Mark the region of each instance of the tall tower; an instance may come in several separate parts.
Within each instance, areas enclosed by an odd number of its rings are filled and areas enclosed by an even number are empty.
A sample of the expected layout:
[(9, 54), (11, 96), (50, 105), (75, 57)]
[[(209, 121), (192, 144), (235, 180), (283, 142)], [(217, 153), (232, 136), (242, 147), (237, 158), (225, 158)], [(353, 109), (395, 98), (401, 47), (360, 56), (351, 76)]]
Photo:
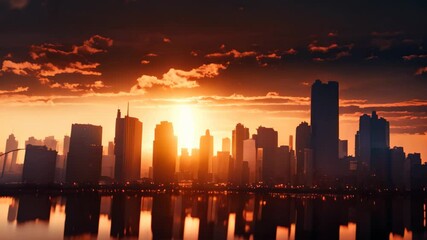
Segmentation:
[(161, 123), (156, 125), (155, 132), (155, 136), (153, 144), (153, 179), (156, 184), (161, 184), (159, 183), (168, 184), (174, 181), (175, 168), (177, 155), (177, 138), (174, 134), (173, 130), (173, 126), (171, 122), (163, 121)]
[(242, 177), (243, 157), (243, 141), (249, 138), (249, 129), (244, 127), (244, 125), (240, 123), (238, 123), (232, 133), (232, 153), (234, 160), (234, 173), (235, 173), (233, 182), (236, 184), (241, 184)]
[(296, 166), (297, 170), (297, 181), (299, 185), (304, 184), (304, 178), (305, 180), (304, 171), (305, 166), (304, 163), (304, 153), (305, 149), (310, 149), (311, 147), (311, 130), (310, 125), (306, 122), (302, 122), (297, 126), (296, 131), (296, 156), (297, 162)]
[(339, 123), (339, 87), (338, 82), (331, 81), (327, 83), (323, 83), (319, 80), (316, 80), (312, 86), (311, 93), (311, 131), (314, 167), (315, 180), (325, 179), (329, 180), (333, 180), (338, 173), (337, 165), (339, 167), (338, 156)]
[[(16, 164), (17, 158), (17, 151), (14, 152), (10, 153), (9, 153), (4, 156), (3, 168), (3, 172), (12, 172)], [(15, 137), (14, 134), (10, 134), (7, 140), (6, 139), (6, 144), (5, 153), (14, 150), (18, 148), (18, 142)]]
[(136, 118), (130, 117), (127, 115), (122, 118), (120, 110), (118, 110), (117, 113), (115, 134), (114, 143), (115, 165), (115, 173), (114, 177), (116, 181), (124, 183), (125, 182), (137, 181), (140, 177), (141, 159), (142, 130), (143, 124)]
[(267, 128), (261, 126), (257, 128), (256, 143), (256, 148), (262, 148), (262, 177), (263, 181), (267, 183), (271, 183), (275, 181), (276, 173), (277, 160), (276, 156), (276, 152), (278, 145), (278, 132), (271, 128)]
[(103, 148), (102, 145), (102, 127), (88, 124), (72, 124), (69, 151), (66, 166), (66, 181), (70, 183), (76, 182), (79, 183), (88, 183), (97, 184), (101, 174), (101, 164)]
[(209, 163), (212, 158), (213, 152), (213, 136), (211, 136), (209, 130), (206, 130), (206, 134), (200, 138), (200, 144), (199, 161), (198, 178), (199, 182), (204, 183), (208, 182), (209, 181), (208, 177)]

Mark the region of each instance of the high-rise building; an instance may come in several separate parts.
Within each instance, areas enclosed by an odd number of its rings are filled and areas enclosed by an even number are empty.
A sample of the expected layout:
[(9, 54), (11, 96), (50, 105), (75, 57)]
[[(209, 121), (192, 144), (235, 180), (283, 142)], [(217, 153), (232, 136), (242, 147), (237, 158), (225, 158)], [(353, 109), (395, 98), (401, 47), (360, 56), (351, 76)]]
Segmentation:
[(110, 141), (108, 144), (107, 155), (103, 155), (102, 162), (102, 167), (101, 176), (105, 176), (110, 178), (113, 179), (115, 174), (115, 160), (114, 149), (115, 147), (114, 142)]
[(72, 124), (69, 151), (67, 159), (66, 176), (66, 181), (70, 183), (76, 182), (79, 183), (88, 183), (97, 184), (100, 178), (101, 172), (101, 164), (103, 148), (102, 145), (102, 127), (88, 124)]
[(231, 152), (230, 149), (231, 149), (230, 146), (230, 138), (226, 137), (228, 138), (223, 138), (222, 141), (222, 152)]
[(409, 182), (409, 179), (404, 179), (408, 177), (409, 177), (405, 172), (405, 157), (406, 159), (405, 153), (403, 147), (393, 147), (390, 151), (390, 163), (391, 165), (390, 170), (391, 178), (391, 187), (401, 189), (401, 190), (405, 189), (405, 182)]
[(180, 157), (179, 164), (180, 180), (192, 180), (192, 166), (191, 157), (189, 153), (188, 148), (182, 148)]
[(57, 155), (56, 151), (45, 146), (37, 146), (27, 145), (26, 148), (22, 177), (22, 181), (27, 183), (42, 184), (50, 184), (54, 182), (55, 174), (55, 167)]
[(274, 183), (275, 181), (277, 161), (276, 151), (278, 146), (278, 132), (271, 128), (267, 128), (261, 126), (257, 128), (257, 135), (255, 136), (257, 148), (263, 148), (262, 155), (263, 153), (262, 162), (262, 175), (264, 183)]
[(25, 146), (29, 145), (38, 146), (43, 146), (44, 144), (44, 142), (42, 140), (38, 139), (34, 138), (36, 137), (31, 136), (31, 138), (30, 136), (26, 142), (25, 140)]
[(276, 164), (275, 168), (274, 179), (275, 183), (290, 184), (291, 175), (290, 164), (290, 150), (289, 146), (281, 146), (277, 148), (276, 153), (276, 160), (275, 158)]
[(172, 123), (166, 121), (162, 121), (161, 123), (156, 125), (155, 132), (155, 136), (153, 144), (153, 179), (156, 184), (168, 184), (174, 182), (175, 167), (177, 155), (177, 138), (174, 134), (173, 127)]
[(359, 163), (361, 172), (365, 172), (377, 179), (376, 180), (377, 184), (384, 185), (388, 179), (389, 167), (390, 167), (388, 159), (389, 159), (389, 122), (383, 118), (379, 118), (375, 111), (373, 111), (371, 116), (365, 114), (360, 117), (359, 124), (359, 130), (356, 135), (356, 157)]
[(126, 116), (122, 118), (120, 110), (118, 110), (117, 113), (115, 135), (114, 143), (115, 163), (115, 180), (122, 183), (136, 181), (140, 179), (141, 157), (142, 131), (143, 124), (137, 118)]
[(341, 159), (347, 156), (348, 156), (348, 140), (341, 140), (340, 138), (339, 143), (339, 159)]
[(70, 140), (70, 136), (64, 136), (63, 151), (63, 155), (66, 156), (67, 156), (68, 152), (69, 152)]
[(200, 145), (199, 160), (198, 177), (198, 181), (201, 183), (205, 183), (209, 181), (211, 179), (208, 179), (209, 163), (212, 159), (213, 151), (213, 136), (211, 136), (209, 130), (206, 130), (206, 134), (200, 138)]
[(249, 174), (248, 177), (249, 183), (255, 183), (256, 181), (256, 143), (254, 139), (247, 139), (242, 143), (244, 144), (243, 155), (243, 161), (249, 162), (248, 163)]
[(327, 83), (323, 83), (319, 80), (316, 80), (312, 86), (311, 91), (311, 140), (313, 152), (313, 158), (315, 181), (329, 181), (334, 180), (338, 173), (337, 165), (339, 165), (338, 156), (339, 121), (339, 91), (338, 82), (331, 81)]
[(244, 127), (244, 125), (240, 123), (238, 123), (235, 128), (232, 132), (232, 153), (234, 161), (234, 177), (233, 181), (236, 185), (241, 183), (242, 176), (243, 158), (243, 141), (249, 138), (249, 129)]
[(16, 164), (17, 158), (17, 151), (16, 151), (9, 153), (7, 153), (13, 150), (18, 149), (18, 142), (13, 134), (10, 134), (7, 140), (6, 141), (6, 145), (5, 152), (2, 169), (2, 174), (5, 172), (12, 172)]
[(49, 149), (56, 151), (57, 149), (58, 141), (53, 137), (55, 136), (48, 136), (47, 138), (46, 136), (43, 142), (44, 145)]
[(304, 153), (305, 149), (311, 148), (311, 129), (308, 123), (306, 122), (302, 122), (297, 126), (296, 131), (296, 164), (297, 183), (300, 185), (304, 184), (304, 177), (305, 179), (304, 170), (305, 169), (304, 162), (304, 158), (305, 154)]
[(223, 152), (217, 152), (217, 158), (218, 166), (216, 180), (219, 182), (223, 183), (228, 182), (229, 178), (228, 179), (229, 174), (230, 156), (230, 152), (225, 152), (221, 151)]

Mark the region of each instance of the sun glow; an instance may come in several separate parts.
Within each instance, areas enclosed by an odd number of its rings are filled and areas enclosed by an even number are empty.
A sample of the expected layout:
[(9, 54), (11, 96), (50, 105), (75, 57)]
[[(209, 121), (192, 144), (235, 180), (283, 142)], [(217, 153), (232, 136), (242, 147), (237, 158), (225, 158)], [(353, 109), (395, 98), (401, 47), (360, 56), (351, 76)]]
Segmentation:
[(176, 117), (176, 121), (174, 121), (174, 126), (175, 132), (178, 137), (178, 144), (179, 152), (181, 148), (186, 148), (190, 149), (196, 147), (197, 142), (195, 138), (195, 126), (193, 108), (188, 105), (179, 105), (176, 109), (176, 114), (174, 114)]

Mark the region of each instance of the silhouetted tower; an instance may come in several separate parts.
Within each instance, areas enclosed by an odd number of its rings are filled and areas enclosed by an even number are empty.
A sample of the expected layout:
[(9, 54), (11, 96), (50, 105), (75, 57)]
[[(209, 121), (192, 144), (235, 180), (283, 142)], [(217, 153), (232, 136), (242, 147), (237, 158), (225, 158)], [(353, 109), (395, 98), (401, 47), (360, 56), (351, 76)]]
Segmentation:
[(48, 136), (47, 138), (46, 136), (43, 142), (43, 143), (47, 148), (51, 150), (55, 150), (56, 152), (57, 148), (58, 142), (54, 137), (55, 136)]
[(359, 124), (359, 130), (356, 135), (356, 156), (359, 162), (360, 168), (363, 171), (370, 172), (371, 175), (376, 177), (380, 184), (385, 184), (387, 180), (390, 166), (388, 161), (389, 157), (389, 122), (383, 118), (379, 118), (375, 111), (373, 111), (371, 116), (365, 114), (360, 117)]
[(262, 178), (264, 182), (268, 183), (272, 183), (275, 181), (277, 161), (276, 152), (278, 145), (278, 132), (272, 128), (268, 128), (260, 126), (257, 130), (256, 141), (256, 148), (263, 148), (262, 155), (263, 153), (262, 162)]
[(161, 123), (156, 125), (155, 132), (155, 138), (153, 144), (153, 179), (156, 184), (161, 184), (159, 183), (168, 184), (174, 182), (175, 167), (177, 155), (177, 138), (178, 137), (174, 136), (173, 127), (172, 123), (166, 121), (162, 121)]
[(206, 130), (206, 134), (200, 138), (200, 145), (199, 160), (198, 179), (200, 183), (205, 183), (209, 181), (208, 176), (209, 165), (209, 161), (212, 157), (213, 153), (213, 136), (211, 136), (209, 130)]
[(55, 150), (49, 149), (45, 146), (37, 146), (27, 145), (26, 148), (22, 177), (22, 181), (27, 183), (42, 184), (50, 184), (54, 182), (55, 172), (55, 168), (57, 153)]
[(114, 177), (117, 182), (129, 182), (136, 181), (140, 179), (141, 157), (142, 131), (143, 124), (137, 118), (126, 116), (121, 119), (121, 113), (119, 109), (117, 113), (115, 134), (114, 143), (115, 165), (115, 173)]
[(311, 93), (311, 135), (313, 154), (315, 180), (318, 181), (323, 179), (328, 181), (334, 179), (338, 173), (338, 168), (339, 164), (338, 159), (339, 118), (339, 91), (338, 82), (331, 81), (327, 83), (323, 83), (319, 80), (316, 80), (312, 86)]
[(99, 180), (101, 172), (101, 164), (103, 147), (102, 146), (102, 127), (88, 124), (72, 124), (69, 153), (67, 158), (66, 181), (70, 183), (76, 182), (79, 183), (88, 183), (97, 184)]
[(5, 154), (3, 164), (3, 172), (9, 172), (13, 171), (14, 166), (15, 167), (17, 159), (17, 151), (11, 152), (13, 153), (7, 153), (7, 152), (14, 150), (18, 148), (18, 142), (15, 137), (14, 134), (10, 134), (7, 140), (6, 141), (6, 145), (5, 152), (6, 154)]
[(243, 124), (238, 123), (232, 133), (232, 153), (234, 160), (234, 177), (233, 182), (236, 184), (241, 184), (242, 177), (243, 157), (243, 141), (249, 138), (249, 129), (245, 128)]
[(297, 174), (298, 184), (304, 184), (304, 153), (305, 149), (310, 149), (311, 147), (311, 129), (308, 123), (306, 122), (302, 122), (297, 126), (296, 131), (296, 147), (297, 169)]

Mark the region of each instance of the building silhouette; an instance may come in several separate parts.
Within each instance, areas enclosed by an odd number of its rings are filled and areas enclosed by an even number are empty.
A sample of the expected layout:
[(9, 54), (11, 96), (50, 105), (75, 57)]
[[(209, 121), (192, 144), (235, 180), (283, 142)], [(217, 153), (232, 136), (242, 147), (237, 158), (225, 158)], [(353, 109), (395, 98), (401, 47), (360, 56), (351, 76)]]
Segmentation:
[(153, 144), (153, 179), (156, 184), (168, 184), (174, 182), (175, 167), (176, 163), (177, 153), (177, 138), (174, 134), (173, 127), (172, 123), (166, 121), (162, 121), (161, 123), (156, 125), (155, 132), (155, 136)]
[(115, 171), (114, 173), (115, 167), (115, 158), (114, 151), (115, 145), (114, 147), (114, 142), (110, 141), (108, 144), (107, 155), (103, 155), (102, 162), (102, 167), (101, 176), (106, 177), (113, 179), (114, 177)]
[(263, 153), (262, 162), (262, 178), (264, 182), (270, 184), (275, 182), (276, 173), (277, 159), (276, 151), (278, 146), (278, 132), (271, 128), (267, 128), (261, 126), (257, 128), (257, 133), (255, 137), (256, 143), (257, 148), (262, 148), (262, 155)]
[(42, 146), (44, 145), (44, 141), (40, 139), (37, 139), (33, 136), (32, 136), (28, 138), (29, 139), (25, 141), (25, 146), (28, 145), (38, 146)]
[(3, 159), (2, 174), (5, 172), (9, 173), (14, 171), (16, 164), (18, 152), (16, 151), (10, 153), (6, 153), (13, 150), (18, 149), (18, 142), (15, 137), (14, 134), (10, 134), (7, 140), (6, 141), (5, 154)]
[(311, 143), (312, 143), (314, 167), (315, 180), (319, 183), (324, 181), (328, 182), (334, 180), (338, 173), (338, 149), (339, 127), (339, 92), (338, 82), (329, 81), (328, 83), (323, 83), (319, 80), (316, 80), (312, 86), (311, 91)]
[(244, 141), (243, 162), (247, 162), (248, 168), (248, 183), (255, 183), (256, 181), (256, 141), (253, 139), (247, 139), (245, 140)]
[(223, 138), (222, 141), (222, 152), (227, 152), (231, 153), (231, 145), (230, 138), (226, 137), (228, 138)]
[(358, 161), (358, 168), (362, 174), (367, 173), (361, 176), (366, 185), (368, 180), (376, 186), (384, 186), (388, 183), (388, 179), (390, 167), (389, 162), (389, 150), (390, 146), (389, 141), (389, 122), (383, 118), (379, 118), (375, 111), (373, 111), (371, 116), (365, 114), (360, 117), (359, 122), (359, 129), (356, 135), (356, 157)]
[(136, 118), (130, 117), (127, 115), (122, 118), (120, 110), (118, 110), (117, 113), (115, 135), (114, 143), (115, 145), (115, 175), (114, 177), (116, 181), (121, 182), (130, 182), (140, 180), (141, 156), (142, 132), (142, 123)]
[(249, 129), (244, 127), (244, 125), (240, 123), (238, 123), (235, 128), (232, 132), (232, 153), (234, 161), (233, 172), (234, 172), (233, 179), (232, 179), (234, 184), (241, 184), (242, 177), (243, 159), (243, 141), (247, 139), (249, 139)]
[(55, 136), (48, 136), (47, 138), (46, 136), (43, 142), (43, 143), (48, 149), (55, 150), (56, 152), (57, 148), (58, 142), (54, 137)]
[(213, 136), (211, 136), (209, 130), (206, 130), (205, 136), (201, 136), (200, 141), (199, 163), (198, 172), (198, 182), (202, 183), (206, 183), (210, 181), (209, 176), (209, 164), (212, 160), (213, 152)]
[(305, 170), (304, 161), (304, 153), (305, 149), (310, 149), (311, 147), (311, 130), (310, 125), (306, 122), (302, 122), (297, 126), (296, 131), (296, 164), (297, 184), (300, 185), (304, 184), (305, 175), (304, 174), (304, 168)]
[(341, 159), (348, 156), (348, 140), (341, 140), (340, 138), (339, 143), (339, 159)]
[(26, 183), (43, 184), (50, 184), (54, 182), (55, 176), (55, 168), (57, 155), (57, 151), (49, 149), (45, 146), (39, 146), (27, 145), (26, 148), (25, 156), (22, 175), (22, 181)]
[(88, 124), (72, 124), (69, 151), (67, 159), (66, 176), (66, 181), (69, 183), (88, 183), (97, 184), (100, 178), (101, 170), (102, 150), (103, 152), (102, 141), (102, 127)]

